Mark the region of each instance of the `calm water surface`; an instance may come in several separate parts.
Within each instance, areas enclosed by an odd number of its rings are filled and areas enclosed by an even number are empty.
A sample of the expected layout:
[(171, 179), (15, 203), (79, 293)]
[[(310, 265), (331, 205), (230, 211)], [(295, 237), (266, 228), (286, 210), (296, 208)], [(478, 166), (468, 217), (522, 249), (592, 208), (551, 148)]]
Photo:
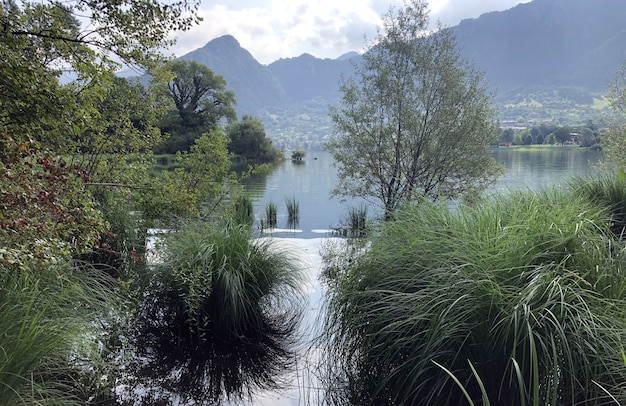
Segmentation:
[[(254, 176), (243, 183), (253, 198), (257, 228), (262, 228), (259, 219), (265, 218), (265, 206), (272, 201), (278, 208), (277, 228), (268, 234), (279, 237), (314, 238), (329, 236), (333, 227), (338, 227), (347, 216), (349, 207), (356, 207), (363, 202), (358, 200), (342, 202), (337, 198), (331, 198), (330, 193), (337, 183), (337, 172), (330, 154), (326, 152), (308, 152), (302, 164), (295, 164), (288, 160), (272, 168), (269, 173)], [(519, 150), (515, 148), (498, 148), (492, 152), (497, 161), (506, 167), (506, 172), (487, 193), (496, 193), (523, 188), (539, 188), (552, 185), (557, 185), (572, 175), (586, 175), (597, 171), (596, 165), (602, 158), (602, 153), (581, 148), (555, 148), (540, 150)], [(287, 212), (285, 200), (294, 197), (299, 204), (300, 220), (297, 228), (291, 229), (287, 224)], [(370, 215), (375, 212), (371, 208)]]

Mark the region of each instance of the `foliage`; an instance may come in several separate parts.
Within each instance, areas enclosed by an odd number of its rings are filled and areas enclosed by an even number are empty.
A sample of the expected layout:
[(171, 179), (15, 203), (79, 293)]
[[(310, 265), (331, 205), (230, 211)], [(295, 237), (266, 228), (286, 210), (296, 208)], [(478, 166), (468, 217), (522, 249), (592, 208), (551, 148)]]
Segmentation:
[(337, 136), (329, 141), (328, 147), (337, 163), (339, 182), (333, 194), (340, 196), (360, 196), (378, 203), (388, 219), (401, 203), (423, 196), (433, 199), (441, 197), (455, 197), (480, 190), (488, 185), (501, 170), (489, 154), (488, 147), (497, 141), (496, 117), (482, 75), (475, 70), (470, 63), (462, 60), (451, 30), (442, 28), (427, 36), (428, 21), (425, 0), (410, 0), (399, 10), (392, 9), (383, 18), (383, 29), (376, 39), (376, 44), (363, 57), (363, 63), (356, 68), (356, 76), (344, 82), (341, 87), (343, 97), (341, 105), (332, 107), (330, 113)]
[(206, 66), (194, 61), (182, 60), (177, 60), (169, 62), (153, 72), (152, 86), (159, 92), (165, 95), (169, 108), (167, 114), (162, 118), (160, 126), (163, 132), (169, 134), (168, 138), (156, 148), (155, 153), (175, 153), (181, 151), (188, 151), (195, 140), (202, 134), (218, 128), (220, 122), (224, 119), (229, 121), (236, 118), (236, 113), (234, 109), (235, 99), (234, 93), (226, 89), (226, 83), (223, 77), (216, 74)]
[[(131, 0), (123, 3), (81, 0), (66, 2), (5, 0), (0, 3), (0, 107), (0, 154), (2, 177), (2, 237), (7, 243), (3, 249), (2, 262), (25, 268), (28, 262), (54, 262), (82, 252), (98, 244), (97, 237), (103, 235), (105, 227), (98, 205), (101, 189), (90, 189), (93, 184), (132, 187), (142, 173), (144, 159), (136, 154), (147, 151), (159, 136), (153, 122), (158, 113), (155, 102), (142, 86), (114, 77), (113, 72), (119, 68), (119, 62), (146, 68), (161, 60), (160, 50), (173, 42), (169, 38), (170, 30), (185, 30), (196, 20), (195, 11), (198, 4), (186, 1), (148, 2)], [(68, 84), (60, 84), (61, 75)]]
[(178, 231), (167, 236), (161, 248), (164, 263), (149, 271), (137, 314), (137, 329), (133, 335), (138, 351), (133, 369), (147, 387), (159, 387), (177, 393), (184, 399), (192, 399), (199, 404), (215, 404), (226, 398), (238, 399), (249, 396), (257, 390), (272, 389), (279, 385), (278, 377), (289, 369), (293, 360), (294, 333), (301, 315), (300, 271), (293, 259), (271, 246), (271, 240), (253, 241), (248, 227), (231, 224), (224, 226), (214, 226), (204, 223), (190, 223)]
[(218, 205), (225, 194), (224, 183), (229, 173), (230, 165), (227, 149), (227, 140), (221, 129), (216, 129), (197, 138), (189, 152), (179, 152), (176, 157), (177, 167), (170, 171), (162, 172), (152, 179), (148, 179), (149, 184), (145, 187), (152, 193), (142, 193), (139, 197), (138, 206), (147, 219), (163, 221), (167, 224), (177, 219), (195, 217), (209, 213)]
[(0, 264), (0, 324), (2, 328), (0, 339), (0, 402), (4, 405), (31, 405), (84, 404), (88, 397), (103, 389), (102, 376), (110, 372), (102, 369), (99, 347), (100, 341), (87, 332), (96, 332), (96, 318), (101, 318), (109, 300), (115, 297), (109, 287), (110, 281), (93, 270), (76, 268), (69, 270), (66, 264), (43, 267), (34, 272), (17, 272)]
[(613, 395), (620, 404), (626, 400), (623, 383), (626, 378), (626, 366), (622, 357), (625, 330), (624, 318), (626, 283), (623, 272), (625, 256), (609, 232), (605, 211), (568, 191), (545, 190), (536, 194), (530, 191), (501, 195), (475, 206), (461, 205), (452, 210), (442, 204), (425, 202), (402, 209), (394, 221), (384, 224), (381, 234), (373, 237), (371, 247), (352, 261), (339, 273), (331, 290), (326, 325), (329, 404), (466, 404), (468, 398), (477, 404), (525, 405), (530, 404), (607, 404)]
[(245, 158), (246, 161), (252, 163), (270, 163), (278, 161), (282, 159), (282, 153), (272, 145), (272, 141), (266, 136), (262, 121), (249, 115), (243, 115), (241, 122), (233, 122), (228, 125), (226, 130), (230, 139), (229, 150), (234, 155)]
[(17, 144), (10, 139), (4, 139), (2, 143), (3, 154), (0, 155), (0, 176), (3, 180), (0, 184), (0, 235), (3, 245), (0, 249), (0, 264), (6, 267), (25, 269), (34, 266), (38, 268), (67, 259), (73, 254), (90, 250), (97, 242), (98, 237), (105, 229), (106, 225), (102, 216), (95, 206), (91, 193), (85, 188), (85, 182), (90, 178), (76, 165), (70, 165), (61, 157), (44, 150), (39, 149), (37, 144), (32, 142)]
[[(43, 142), (48, 147), (68, 134), (79, 133), (94, 112), (90, 105), (77, 102), (86, 92), (97, 95), (104, 79), (120, 66), (117, 61), (146, 68), (163, 59), (159, 51), (173, 42), (168, 36), (172, 30), (184, 30), (197, 21), (195, 10), (199, 2), (171, 1), (166, 2), (133, 0), (120, 3), (102, 1), (80, 0), (61, 3), (52, 1), (23, 1), (3, 0), (0, 5), (0, 59), (4, 61), (0, 68), (0, 128), (20, 143), (30, 139)], [(63, 71), (69, 71), (75, 78), (70, 85), (59, 85), (59, 78)]]
[(608, 97), (609, 104), (614, 116), (614, 118), (602, 135), (602, 145), (606, 153), (607, 160), (620, 170), (626, 168), (626, 144), (624, 141), (624, 134), (626, 134), (626, 64), (625, 62), (620, 71), (616, 73), (614, 80), (608, 89)]

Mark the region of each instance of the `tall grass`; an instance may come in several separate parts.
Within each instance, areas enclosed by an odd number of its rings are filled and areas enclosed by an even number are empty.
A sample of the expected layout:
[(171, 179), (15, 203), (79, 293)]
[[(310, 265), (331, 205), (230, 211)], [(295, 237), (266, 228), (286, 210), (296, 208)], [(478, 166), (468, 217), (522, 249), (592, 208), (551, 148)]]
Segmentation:
[(622, 239), (626, 238), (626, 179), (614, 174), (605, 173), (594, 177), (576, 177), (572, 178), (567, 182), (575, 195), (579, 195), (599, 207), (604, 207), (610, 216), (611, 224), (611, 229), (615, 235)]
[(266, 205), (265, 210), (265, 214), (266, 224), (268, 228), (275, 228), (277, 224), (277, 208), (276, 204), (272, 202), (268, 202)]
[(350, 237), (362, 237), (366, 235), (367, 231), (367, 222), (368, 210), (366, 205), (362, 204), (355, 207), (353, 206), (348, 208), (348, 214), (347, 221), (348, 233)]
[(37, 271), (16, 273), (5, 269), (0, 269), (0, 404), (5, 405), (79, 405), (84, 404), (87, 397), (98, 393), (98, 385), (86, 387), (86, 382), (99, 381), (100, 357), (98, 348), (96, 316), (104, 315), (106, 296), (113, 297), (105, 283), (106, 277), (100, 279), (92, 269), (88, 275), (77, 269), (71, 271), (61, 264), (55, 268), (43, 269)]
[(287, 228), (294, 228), (298, 227), (299, 223), (299, 214), (300, 216), (299, 208), (299, 204), (295, 197), (287, 198), (286, 197), (285, 202), (288, 214), (287, 224)]
[(146, 285), (137, 314), (136, 332), (138, 355), (133, 369), (144, 385), (165, 388), (178, 394), (185, 400), (192, 399), (199, 404), (220, 402), (225, 399), (239, 399), (248, 397), (258, 390), (280, 388), (280, 377), (291, 368), (295, 354), (295, 332), (302, 313), (302, 296), (300, 290), (301, 273), (297, 262), (284, 253), (277, 252), (268, 240), (251, 240), (249, 228), (231, 224), (220, 226), (194, 222), (167, 237), (161, 250), (164, 258), (163, 264), (154, 270), (153, 276)]
[(250, 196), (246, 194), (239, 194), (235, 199), (233, 205), (232, 214), (232, 218), (235, 224), (245, 225), (249, 227), (254, 223), (254, 213), (253, 204), (252, 200)]
[(330, 294), (324, 335), (329, 356), (323, 368), (327, 378), (329, 404), (393, 405), (430, 404), (460, 405), (469, 402), (513, 405), (540, 404), (609, 404), (613, 396), (622, 403), (626, 401), (626, 366), (621, 356), (626, 338), (624, 255), (609, 230), (604, 210), (567, 191), (546, 190), (541, 192), (517, 192), (474, 206), (461, 206), (453, 211), (442, 205), (423, 202), (398, 213), (397, 219), (384, 225), (380, 235), (374, 236), (369, 250), (353, 261), (339, 277)]

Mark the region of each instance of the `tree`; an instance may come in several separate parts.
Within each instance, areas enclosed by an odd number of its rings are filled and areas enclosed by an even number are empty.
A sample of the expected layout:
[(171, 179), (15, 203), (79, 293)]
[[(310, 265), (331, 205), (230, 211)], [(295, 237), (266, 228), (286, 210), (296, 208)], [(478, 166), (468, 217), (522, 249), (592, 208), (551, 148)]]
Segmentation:
[(513, 129), (509, 128), (502, 130), (502, 132), (500, 136), (500, 142), (506, 144), (510, 144), (513, 142), (514, 136), (515, 134)]
[[(146, 69), (163, 59), (160, 51), (173, 43), (169, 36), (172, 30), (186, 30), (197, 19), (195, 12), (199, 2), (183, 0), (166, 2), (135, 0), (116, 2), (101, 0), (76, 0), (66, 2), (1, 0), (0, 5), (0, 59), (3, 63), (0, 67), (0, 123), (2, 128), (18, 142), (24, 142), (30, 139), (49, 143), (70, 133), (81, 132), (83, 123), (94, 113), (88, 110), (89, 104), (78, 106), (76, 98), (88, 89), (95, 96), (110, 73), (118, 69), (121, 63)], [(70, 87), (59, 84), (59, 76), (68, 70), (75, 79)]]
[(570, 141), (571, 139), (571, 131), (569, 127), (559, 127), (554, 131), (554, 135), (556, 142), (560, 143), (563, 146), (565, 142)]
[(531, 145), (533, 140), (533, 138), (530, 131), (526, 129), (521, 131), (520, 132), (520, 136), (524, 145)]
[(163, 67), (170, 74), (168, 78), (166, 73), (161, 72), (155, 73), (156, 78), (167, 77), (167, 82), (160, 84), (161, 89), (172, 103), (172, 107), (162, 120), (160, 128), (170, 136), (157, 152), (166, 153), (174, 153), (178, 151), (188, 151), (195, 139), (204, 133), (216, 128), (223, 119), (230, 120), (236, 119), (236, 113), (234, 109), (235, 99), (234, 93), (226, 89), (226, 82), (221, 75), (216, 75), (211, 69), (195, 61), (177, 60), (170, 62)]
[(272, 145), (272, 141), (267, 138), (263, 124), (260, 120), (249, 115), (243, 115), (241, 122), (234, 122), (227, 126), (227, 133), (230, 139), (229, 147), (229, 151), (234, 154), (243, 158), (249, 162), (260, 163), (269, 163), (277, 161), (282, 158), (282, 153)]
[(330, 110), (336, 136), (328, 142), (328, 148), (337, 163), (339, 182), (333, 193), (337, 196), (360, 196), (380, 204), (388, 219), (401, 203), (412, 200), (419, 196), (434, 199), (441, 197), (456, 197), (479, 191), (492, 182), (500, 170), (495, 161), (489, 154), (488, 147), (498, 141), (498, 135), (494, 111), (481, 74), (466, 61), (461, 59), (453, 34), (449, 29), (440, 28), (436, 33), (425, 35), (428, 24), (426, 2), (422, 0), (409, 0), (403, 9), (391, 9), (383, 18), (383, 27), (370, 51), (364, 55), (362, 64), (356, 67), (355, 77), (343, 81), (341, 88), (343, 95), (341, 103)]

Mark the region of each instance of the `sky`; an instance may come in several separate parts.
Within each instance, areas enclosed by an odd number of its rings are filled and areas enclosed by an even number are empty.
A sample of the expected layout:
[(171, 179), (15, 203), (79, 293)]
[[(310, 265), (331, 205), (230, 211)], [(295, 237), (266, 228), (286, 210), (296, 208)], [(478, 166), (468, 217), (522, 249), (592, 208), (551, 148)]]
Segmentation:
[[(336, 58), (350, 51), (363, 52), (366, 39), (373, 39), (380, 24), (380, 18), (393, 6), (398, 7), (404, 4), (401, 0), (203, 0), (198, 13), (204, 20), (189, 31), (176, 34), (177, 44), (169, 50), (178, 57), (203, 46), (212, 39), (228, 34), (236, 38), (242, 47), (250, 52), (255, 59), (264, 65), (282, 58), (297, 57), (306, 52), (319, 58)], [(453, 26), (467, 18), (476, 18), (485, 12), (505, 10), (531, 0), (429, 0), (430, 22), (440, 21), (444, 26)]]

